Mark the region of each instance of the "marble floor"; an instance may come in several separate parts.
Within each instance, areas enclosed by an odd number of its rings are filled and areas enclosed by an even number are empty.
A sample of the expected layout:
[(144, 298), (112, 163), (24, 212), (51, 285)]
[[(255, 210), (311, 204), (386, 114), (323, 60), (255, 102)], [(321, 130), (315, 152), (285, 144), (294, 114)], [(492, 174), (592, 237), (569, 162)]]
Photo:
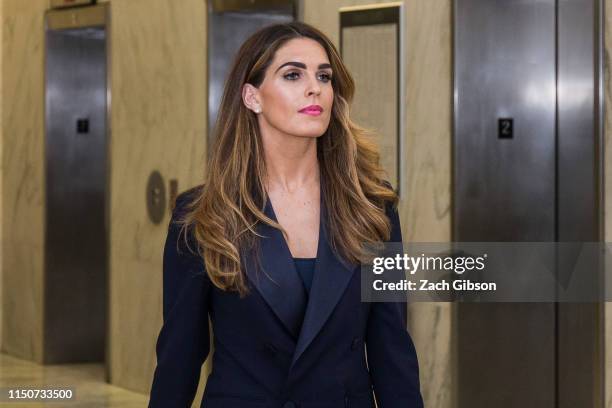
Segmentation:
[[(0, 400), (0, 407), (32, 408), (45, 407), (98, 408), (107, 407), (128, 408), (147, 407), (148, 396), (133, 392), (108, 384), (104, 380), (104, 368), (102, 364), (39, 365), (31, 362), (19, 359), (0, 353), (0, 388), (3, 394)], [(7, 402), (5, 395), (9, 387), (30, 388), (38, 386), (45, 386), (49, 388), (54, 385), (60, 387), (69, 387), (74, 390), (75, 396), (72, 400), (67, 400), (59, 402)]]

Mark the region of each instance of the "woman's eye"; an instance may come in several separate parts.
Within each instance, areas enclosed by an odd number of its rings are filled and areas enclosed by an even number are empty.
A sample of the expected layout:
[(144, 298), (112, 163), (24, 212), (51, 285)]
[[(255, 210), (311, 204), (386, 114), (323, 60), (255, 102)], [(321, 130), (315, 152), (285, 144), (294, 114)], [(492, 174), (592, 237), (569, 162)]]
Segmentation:
[(297, 79), (294, 75), (298, 76), (300, 75), (296, 72), (291, 72), (285, 75), (284, 74), (284, 78), (289, 80), (293, 80)]
[[(285, 73), (284, 78), (288, 80), (296, 80), (301, 75), (297, 72), (290, 72), (286, 74)], [(332, 79), (332, 75), (331, 75), (327, 73), (320, 73), (320, 78), (324, 83), (328, 82)]]
[(322, 73), (323, 82), (327, 82), (331, 80), (332, 79), (332, 75), (331, 75), (327, 73)]

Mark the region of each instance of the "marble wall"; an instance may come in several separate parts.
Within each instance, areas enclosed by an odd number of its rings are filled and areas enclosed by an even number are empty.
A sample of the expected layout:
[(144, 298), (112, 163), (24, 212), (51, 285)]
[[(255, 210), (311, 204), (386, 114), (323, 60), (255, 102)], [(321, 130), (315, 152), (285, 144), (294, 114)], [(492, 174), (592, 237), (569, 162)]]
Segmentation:
[[(204, 168), (207, 113), (206, 54), (206, 3), (202, 0), (113, 0), (111, 4), (110, 47), (111, 98), (110, 169), (110, 320), (108, 354), (108, 374), (112, 383), (147, 394), (155, 364), (155, 342), (161, 325), (162, 293), (162, 250), (170, 214), (157, 226), (148, 219), (145, 197), (148, 176), (154, 170), (160, 171), (166, 182), (176, 178), (180, 192), (202, 182)], [(3, 67), (3, 99), (11, 101), (2, 114), (2, 230), (12, 232), (2, 241), (3, 301), (3, 350), (12, 355), (39, 362), (44, 362), (42, 330), (43, 326), (44, 170), (44, 120), (43, 91), (44, 14), (49, 0), (3, 0), (2, 61), (11, 61)]]
[(26, 2), (19, 0), (4, 0), (3, 5), (2, 28), (2, 59), (4, 63), (2, 74), (2, 95), (4, 102), (2, 116), (2, 229), (5, 233), (2, 240), (3, 306), (2, 350), (16, 356), (42, 363), (43, 244), (44, 186), (43, 78), (43, 14), (47, 0), (34, 0)]
[(110, 178), (111, 197), (110, 320), (110, 378), (112, 383), (135, 391), (148, 392), (155, 364), (155, 342), (161, 323), (162, 296), (161, 287), (161, 268), (162, 246), (167, 230), (167, 220), (157, 226), (150, 222), (146, 213), (145, 188), (150, 171), (157, 169), (166, 179), (177, 178), (180, 192), (202, 181), (204, 169), (207, 113), (206, 28), (205, 2), (201, 0), (113, 0), (111, 9), (112, 57), (111, 173)]
[[(451, 57), (451, 0), (419, 1), (404, 1), (405, 15), (405, 25), (404, 50), (406, 54), (406, 110), (405, 155), (406, 170), (401, 183), (401, 190), (405, 192), (400, 205), (400, 216), (404, 240), (415, 242), (447, 242), (451, 239), (450, 200), (451, 176)], [(415, 303), (410, 306), (410, 331), (416, 346), (421, 370), (422, 391), (426, 406), (438, 408), (450, 408), (452, 401), (451, 374), (452, 370), (451, 349), (452, 305), (447, 303)], [(340, 7), (379, 3), (385, 1), (357, 0), (330, 0), (312, 1), (306, 0), (301, 10), (303, 21), (314, 25), (326, 33), (338, 47), (339, 35), (339, 24), (338, 11)]]

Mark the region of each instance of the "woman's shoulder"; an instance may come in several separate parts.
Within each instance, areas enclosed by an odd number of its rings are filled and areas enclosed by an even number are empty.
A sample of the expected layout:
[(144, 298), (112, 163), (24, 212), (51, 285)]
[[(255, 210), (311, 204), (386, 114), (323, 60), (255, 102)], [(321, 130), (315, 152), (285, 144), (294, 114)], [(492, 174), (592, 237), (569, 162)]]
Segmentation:
[(172, 213), (178, 218), (183, 215), (189, 209), (189, 205), (194, 202), (196, 198), (200, 195), (204, 187), (204, 184), (201, 184), (190, 188), (178, 194), (176, 197)]
[(385, 188), (389, 190), (393, 193), (393, 199), (389, 199), (385, 200), (385, 208), (387, 213), (391, 212), (397, 209), (397, 207), (399, 200), (397, 196), (397, 192), (389, 181), (385, 179), (381, 179), (381, 185)]
[(183, 191), (177, 195), (171, 213), (170, 227), (171, 233), (174, 232), (177, 238), (183, 233), (187, 233), (190, 244), (194, 243), (195, 238), (193, 235), (193, 230), (194, 226), (192, 221), (187, 221), (186, 216), (193, 208), (193, 205), (195, 205), (196, 199), (202, 192), (203, 184), (201, 184)]
[[(167, 241), (173, 245), (168, 247), (168, 250), (172, 250), (176, 255), (184, 259), (190, 259), (197, 254), (197, 242), (194, 235), (194, 227), (193, 220), (187, 220), (185, 216), (191, 210), (196, 198), (201, 192), (203, 185), (199, 185), (188, 189), (180, 193), (176, 196), (169, 225)], [(187, 257), (183, 258), (184, 254)]]
[(385, 211), (386, 215), (389, 219), (391, 226), (390, 237), (389, 242), (402, 242), (401, 229), (401, 225), (398, 211), (399, 199), (396, 192), (391, 183), (387, 180), (381, 180), (384, 187), (394, 192), (394, 199), (390, 200), (385, 200)]

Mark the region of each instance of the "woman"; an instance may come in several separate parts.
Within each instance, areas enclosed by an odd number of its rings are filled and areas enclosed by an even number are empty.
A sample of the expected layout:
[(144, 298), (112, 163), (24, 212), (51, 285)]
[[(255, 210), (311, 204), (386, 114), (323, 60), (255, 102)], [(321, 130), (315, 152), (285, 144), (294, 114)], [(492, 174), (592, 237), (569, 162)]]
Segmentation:
[(196, 392), (201, 366), (209, 353), (209, 314), (214, 338), (213, 369), (208, 379), (201, 406), (208, 408), (296, 408), (374, 407), (374, 395), (380, 408), (422, 408), (417, 359), (413, 343), (405, 327), (406, 318), (405, 303), (361, 303), (359, 264), (363, 243), (401, 241), (396, 194), (382, 178), (375, 146), (366, 140), (364, 131), (349, 119), (349, 108), (355, 84), (328, 37), (307, 24), (295, 22), (268, 26), (255, 33), (241, 46), (227, 80), (216, 126), (216, 139), (204, 184), (179, 195), (169, 227), (163, 260), (163, 325), (157, 343), (157, 363), (150, 396), (150, 407), (190, 407)]

